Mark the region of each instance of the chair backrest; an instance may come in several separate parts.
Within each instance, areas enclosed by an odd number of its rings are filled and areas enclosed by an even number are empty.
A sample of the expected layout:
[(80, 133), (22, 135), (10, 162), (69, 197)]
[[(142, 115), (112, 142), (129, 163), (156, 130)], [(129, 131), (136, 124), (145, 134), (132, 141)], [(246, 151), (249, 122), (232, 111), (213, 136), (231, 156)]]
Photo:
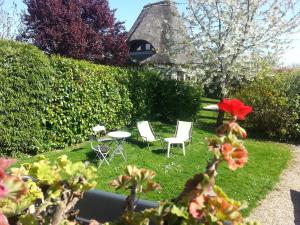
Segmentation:
[(93, 144), (96, 144), (97, 142), (97, 137), (101, 136), (103, 133), (106, 134), (106, 130), (105, 126), (99, 125), (94, 126), (96, 127), (92, 127), (92, 129), (94, 133), (94, 135), (91, 135), (90, 138), (90, 143), (91, 147), (94, 151), (98, 151), (97, 146)]
[(96, 126), (92, 128), (92, 129), (95, 134), (102, 132), (106, 133), (106, 129), (105, 126), (99, 125)]
[(177, 121), (177, 125), (175, 137), (178, 138), (183, 139), (185, 141), (191, 141), (192, 133), (192, 129), (193, 123), (191, 122), (181, 121)]
[(144, 139), (142, 140), (149, 141), (154, 141), (156, 140), (155, 137), (154, 133), (148, 121), (141, 121), (137, 122), (137, 126), (140, 136)]

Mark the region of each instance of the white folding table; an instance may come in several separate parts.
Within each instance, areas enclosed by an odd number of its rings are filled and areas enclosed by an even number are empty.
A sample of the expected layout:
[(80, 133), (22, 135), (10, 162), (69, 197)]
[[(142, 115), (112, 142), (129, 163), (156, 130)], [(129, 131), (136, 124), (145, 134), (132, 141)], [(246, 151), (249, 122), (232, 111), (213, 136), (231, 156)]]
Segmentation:
[(128, 139), (131, 135), (131, 133), (124, 131), (115, 131), (107, 133), (107, 136), (111, 137), (115, 141), (116, 145), (115, 149), (113, 151), (111, 156), (111, 160), (113, 159), (116, 154), (118, 154), (122, 155), (123, 158), (126, 162), (127, 160), (127, 155), (125, 151), (124, 150), (123, 145), (127, 137)]

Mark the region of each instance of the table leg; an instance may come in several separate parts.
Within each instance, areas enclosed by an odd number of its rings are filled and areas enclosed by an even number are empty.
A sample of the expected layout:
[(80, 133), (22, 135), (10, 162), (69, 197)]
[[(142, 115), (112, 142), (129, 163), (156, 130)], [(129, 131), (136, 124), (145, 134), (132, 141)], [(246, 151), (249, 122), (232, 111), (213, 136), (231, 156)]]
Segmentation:
[(116, 146), (116, 147), (112, 154), (110, 161), (111, 160), (115, 157), (116, 154), (121, 154), (124, 160), (127, 161), (127, 156), (123, 148), (123, 145), (125, 141), (125, 139), (117, 139), (115, 140)]

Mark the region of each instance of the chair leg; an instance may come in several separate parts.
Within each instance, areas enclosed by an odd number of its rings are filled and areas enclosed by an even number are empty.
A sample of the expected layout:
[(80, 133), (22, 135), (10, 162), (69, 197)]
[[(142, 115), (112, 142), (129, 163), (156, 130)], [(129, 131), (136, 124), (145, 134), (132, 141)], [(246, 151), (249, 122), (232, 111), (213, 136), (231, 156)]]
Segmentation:
[(185, 143), (183, 141), (182, 146), (183, 150), (183, 154), (185, 157)]
[(170, 154), (171, 143), (169, 141), (168, 143), (167, 155), (168, 159)]

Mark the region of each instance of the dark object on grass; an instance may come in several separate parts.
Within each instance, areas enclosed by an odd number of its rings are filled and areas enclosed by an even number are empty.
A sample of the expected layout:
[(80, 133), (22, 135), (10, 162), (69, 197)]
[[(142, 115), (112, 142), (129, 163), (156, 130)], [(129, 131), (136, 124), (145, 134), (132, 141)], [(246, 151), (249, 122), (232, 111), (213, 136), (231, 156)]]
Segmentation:
[[(75, 207), (80, 210), (77, 220), (84, 223), (88, 223), (92, 219), (96, 220), (100, 222), (106, 222), (115, 220), (119, 218), (123, 213), (125, 204), (126, 196), (98, 190), (92, 190), (85, 193), (83, 197)], [(137, 204), (136, 211), (141, 211), (148, 208), (154, 208), (158, 207), (158, 203), (156, 202), (144, 200), (139, 200)]]

